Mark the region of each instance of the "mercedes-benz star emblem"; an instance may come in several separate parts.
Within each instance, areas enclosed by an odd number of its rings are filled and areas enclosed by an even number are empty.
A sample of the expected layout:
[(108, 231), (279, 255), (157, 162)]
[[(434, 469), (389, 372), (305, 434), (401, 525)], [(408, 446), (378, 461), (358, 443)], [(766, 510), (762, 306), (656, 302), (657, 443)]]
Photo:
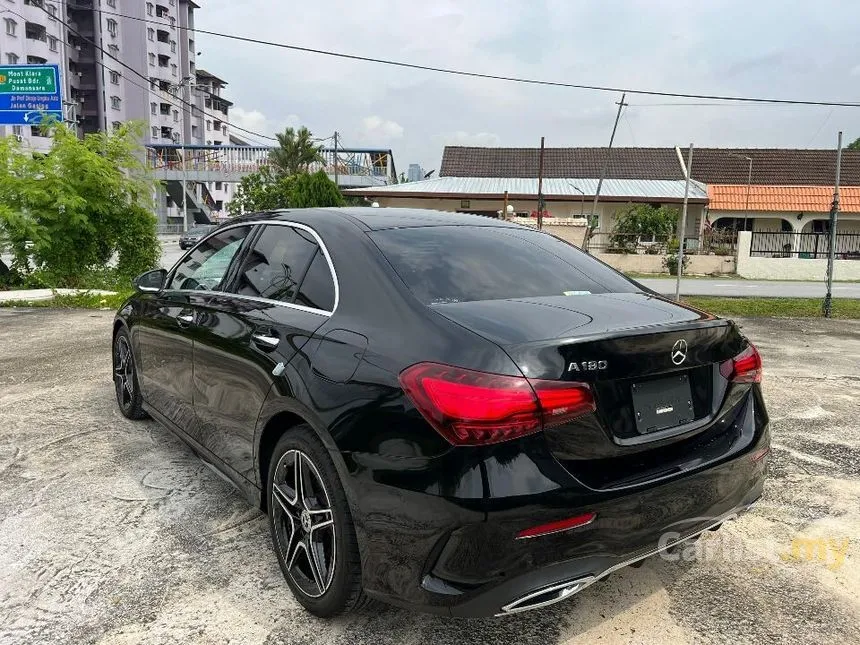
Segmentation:
[(671, 356), (672, 362), (676, 365), (682, 364), (686, 359), (688, 348), (687, 341), (684, 339), (680, 339), (675, 342), (672, 348)]

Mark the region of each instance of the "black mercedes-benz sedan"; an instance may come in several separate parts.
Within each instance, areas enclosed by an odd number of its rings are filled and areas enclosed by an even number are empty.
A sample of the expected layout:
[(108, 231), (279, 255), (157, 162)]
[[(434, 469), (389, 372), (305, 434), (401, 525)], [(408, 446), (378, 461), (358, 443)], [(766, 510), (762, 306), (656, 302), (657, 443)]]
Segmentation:
[(312, 614), (329, 616), (355, 608), (369, 598), (454, 616), (505, 615), (551, 604), (578, 592), (617, 569), (687, 542), (743, 512), (761, 495), (769, 450), (768, 418), (762, 396), (760, 354), (733, 323), (660, 297), (559, 238), (520, 225), (477, 216), (409, 209), (347, 208), (279, 211), (243, 216), (209, 233), (170, 270), (149, 272), (136, 279), (137, 292), (119, 310), (113, 330), (113, 368), (118, 404), (127, 418), (151, 417), (177, 434), (207, 463), (268, 514), (275, 553), (292, 593)]

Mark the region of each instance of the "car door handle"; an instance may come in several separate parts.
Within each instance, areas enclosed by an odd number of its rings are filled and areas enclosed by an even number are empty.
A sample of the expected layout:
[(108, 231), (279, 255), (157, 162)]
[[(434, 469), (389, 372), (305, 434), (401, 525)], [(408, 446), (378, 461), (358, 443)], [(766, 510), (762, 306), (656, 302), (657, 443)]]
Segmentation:
[(276, 336), (265, 333), (256, 333), (251, 336), (253, 340), (261, 349), (268, 350), (273, 350), (278, 346), (280, 339)]
[(184, 311), (176, 316), (177, 324), (181, 327), (186, 327), (194, 322), (194, 316), (193, 312)]

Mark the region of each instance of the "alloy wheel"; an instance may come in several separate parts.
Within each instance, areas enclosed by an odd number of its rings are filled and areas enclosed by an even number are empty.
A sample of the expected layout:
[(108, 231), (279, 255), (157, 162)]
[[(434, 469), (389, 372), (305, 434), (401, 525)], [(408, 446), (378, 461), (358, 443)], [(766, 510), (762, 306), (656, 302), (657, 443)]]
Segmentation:
[(272, 488), (273, 521), (279, 550), (288, 574), (295, 586), (308, 597), (317, 598), (325, 594), (331, 585), (335, 569), (337, 553), (334, 516), (329, 495), (318, 469), (306, 453), (294, 449), (286, 452), (279, 460), (273, 477)]
[(115, 344), (114, 361), (114, 377), (118, 398), (122, 406), (126, 407), (132, 404), (134, 395), (134, 365), (130, 347), (126, 336), (119, 336)]

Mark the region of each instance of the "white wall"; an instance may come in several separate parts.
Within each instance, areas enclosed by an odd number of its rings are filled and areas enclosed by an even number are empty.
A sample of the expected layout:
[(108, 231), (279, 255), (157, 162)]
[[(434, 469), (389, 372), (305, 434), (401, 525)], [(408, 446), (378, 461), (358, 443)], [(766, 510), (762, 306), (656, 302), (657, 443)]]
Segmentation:
[[(740, 231), (738, 240), (737, 272), (740, 276), (751, 279), (772, 279), (821, 281), (826, 278), (827, 259), (806, 259), (797, 257), (783, 258), (751, 257), (750, 252), (752, 233), (747, 231)], [(834, 265), (834, 279), (846, 281), (860, 281), (860, 260), (835, 260)]]

